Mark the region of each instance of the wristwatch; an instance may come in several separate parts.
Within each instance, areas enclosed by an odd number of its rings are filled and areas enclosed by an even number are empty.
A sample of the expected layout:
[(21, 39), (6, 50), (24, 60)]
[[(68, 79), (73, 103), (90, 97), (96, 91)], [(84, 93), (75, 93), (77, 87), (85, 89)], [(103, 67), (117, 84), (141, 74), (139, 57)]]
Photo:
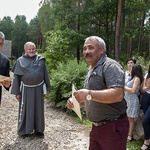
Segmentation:
[(91, 99), (92, 101), (91, 91), (89, 90), (87, 97), (86, 95), (86, 100), (90, 101)]

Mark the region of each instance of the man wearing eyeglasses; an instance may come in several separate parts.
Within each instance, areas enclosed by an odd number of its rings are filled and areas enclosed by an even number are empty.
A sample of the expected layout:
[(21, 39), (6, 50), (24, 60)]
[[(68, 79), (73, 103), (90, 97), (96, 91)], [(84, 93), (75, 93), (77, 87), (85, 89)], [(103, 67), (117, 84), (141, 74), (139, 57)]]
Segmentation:
[[(7, 76), (9, 77), (10, 76), (9, 72), (10, 74), (10, 61), (8, 57), (1, 53), (1, 49), (3, 48), (5, 37), (4, 33), (0, 31), (0, 75)], [(11, 84), (11, 82), (7, 80), (2, 80), (4, 81), (0, 81), (0, 85), (3, 85), (1, 86), (0, 87), (0, 103), (1, 105), (2, 90), (2, 86), (4, 86), (4, 88), (8, 91)]]

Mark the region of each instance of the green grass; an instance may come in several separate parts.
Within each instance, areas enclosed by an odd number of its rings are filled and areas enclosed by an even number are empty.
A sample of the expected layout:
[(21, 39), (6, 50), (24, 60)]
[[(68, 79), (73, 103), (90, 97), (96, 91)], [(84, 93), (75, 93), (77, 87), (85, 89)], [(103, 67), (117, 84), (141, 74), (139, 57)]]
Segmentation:
[(127, 143), (127, 150), (140, 150), (143, 144), (143, 140), (139, 140), (135, 141), (134, 139), (134, 141)]

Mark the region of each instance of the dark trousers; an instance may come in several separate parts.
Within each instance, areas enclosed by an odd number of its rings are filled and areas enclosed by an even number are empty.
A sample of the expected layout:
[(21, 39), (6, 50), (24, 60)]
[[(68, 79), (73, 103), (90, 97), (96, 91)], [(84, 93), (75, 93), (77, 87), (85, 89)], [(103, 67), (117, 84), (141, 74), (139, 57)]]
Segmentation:
[(126, 117), (123, 118), (110, 123), (104, 124), (106, 125), (98, 126), (94, 126), (93, 124), (90, 134), (90, 141), (89, 150), (126, 150), (127, 137), (128, 135), (129, 125), (128, 118)]
[(142, 107), (144, 115), (142, 120), (142, 124), (143, 126), (145, 139), (148, 140), (150, 137), (150, 94), (149, 94), (146, 92), (145, 92), (142, 97)]

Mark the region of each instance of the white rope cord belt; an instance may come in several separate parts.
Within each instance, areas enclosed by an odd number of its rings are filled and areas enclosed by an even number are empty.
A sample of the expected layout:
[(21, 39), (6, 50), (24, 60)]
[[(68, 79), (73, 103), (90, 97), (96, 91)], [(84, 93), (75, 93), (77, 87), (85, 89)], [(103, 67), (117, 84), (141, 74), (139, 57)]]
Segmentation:
[(20, 110), (19, 118), (19, 122), (21, 122), (23, 112), (24, 102), (23, 96), (24, 94), (24, 87), (32, 87), (30, 88), (35, 87), (37, 87), (43, 84), (44, 82), (43, 80), (42, 82), (36, 85), (30, 85), (24, 84), (22, 81), (22, 98)]

